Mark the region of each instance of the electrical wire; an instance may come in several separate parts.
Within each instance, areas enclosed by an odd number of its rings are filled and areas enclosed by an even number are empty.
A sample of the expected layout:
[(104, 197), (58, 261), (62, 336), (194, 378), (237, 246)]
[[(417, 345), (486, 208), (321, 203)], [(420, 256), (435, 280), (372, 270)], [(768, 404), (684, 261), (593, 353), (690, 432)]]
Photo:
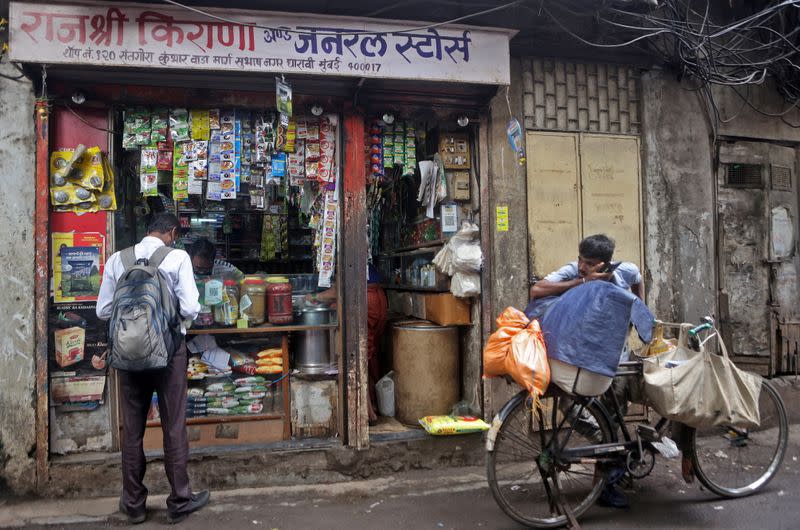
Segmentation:
[[(697, 91), (716, 131), (717, 124), (728, 122), (740, 115), (746, 105), (766, 116), (778, 117), (791, 126), (798, 126), (785, 119), (786, 115), (799, 107), (800, 93), (800, 0), (768, 1), (738, 10), (711, 10), (711, 0), (689, 0), (661, 0), (655, 8), (644, 10), (621, 6), (614, 2), (595, 3), (590, 7), (579, 0), (540, 0), (539, 10), (564, 32), (585, 45), (601, 49), (635, 47), (658, 58), (677, 71), (679, 79), (691, 80), (695, 86), (686, 89)], [(759, 110), (750, 100), (749, 87), (766, 83), (768, 79), (774, 80), (777, 88), (790, 106), (778, 114)], [(733, 116), (723, 116), (715, 100), (711, 85), (748, 88), (747, 94), (735, 91), (744, 102)], [(601, 32), (602, 37), (597, 37), (598, 29), (611, 28), (613, 32)], [(591, 28), (592, 36), (588, 37), (587, 28)]]
[[(517, 0), (495, 7), (466, 15), (442, 22), (425, 25), (401, 30), (404, 32), (409, 32), (422, 31), (456, 23), (473, 18), (514, 7), (523, 3), (528, 0)], [(380, 32), (365, 30), (343, 30), (340, 32), (311, 32), (281, 27), (273, 27), (256, 24), (245, 24), (251, 27), (271, 31), (304, 35), (330, 36), (353, 35), (383, 35), (391, 32)], [(217, 20), (228, 23), (239, 24), (243, 24), (243, 22), (216, 15), (203, 10), (199, 9), (180, 3), (175, 0), (161, 0), (162, 2)]]
[(63, 104), (65, 108), (75, 116), (79, 120), (89, 127), (97, 130), (117, 135), (121, 134), (119, 132), (109, 129), (97, 126), (91, 123), (87, 120), (78, 114), (68, 103), (64, 102)]

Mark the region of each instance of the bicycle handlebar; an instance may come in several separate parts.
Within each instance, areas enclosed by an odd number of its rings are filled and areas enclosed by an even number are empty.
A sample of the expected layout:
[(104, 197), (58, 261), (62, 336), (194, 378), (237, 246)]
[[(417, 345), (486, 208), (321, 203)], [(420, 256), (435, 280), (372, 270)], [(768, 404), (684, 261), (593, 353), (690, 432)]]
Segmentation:
[(695, 336), (701, 331), (707, 329), (712, 329), (713, 325), (709, 323), (705, 323), (689, 330), (688, 331), (689, 335), (694, 336)]

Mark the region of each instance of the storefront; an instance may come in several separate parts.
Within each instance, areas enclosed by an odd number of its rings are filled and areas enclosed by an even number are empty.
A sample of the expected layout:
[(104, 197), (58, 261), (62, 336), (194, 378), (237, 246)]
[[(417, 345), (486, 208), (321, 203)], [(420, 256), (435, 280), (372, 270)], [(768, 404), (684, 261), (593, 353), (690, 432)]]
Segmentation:
[[(39, 463), (51, 453), (116, 450), (119, 437), (115, 376), (105, 367), (106, 329), (93, 312), (106, 257), (140, 240), (153, 213), (167, 210), (178, 215), (183, 233), (178, 246), (211, 257), (194, 261), (203, 309), (186, 337), (191, 351), (187, 420), (192, 448), (322, 438), (362, 449), (369, 444), (369, 388), (393, 369), (397, 419), (377, 422), (392, 431), (422, 415), (446, 413), (464, 397), (463, 389), (481, 385), (477, 370), (465, 370), (464, 337), (474, 331), (481, 290), (479, 273), (451, 278), (432, 262), (465, 221), (478, 221), (480, 170), (487, 147), (482, 109), (498, 86), (509, 83), (508, 31), (302, 15), (212, 11), (218, 19), (170, 7), (29, 4), (11, 3), (11, 56), (41, 78), (42, 101), (37, 108), (37, 354)], [(390, 318), (383, 334), (370, 336), (373, 286), (388, 294), (380, 319)], [(149, 450), (161, 446), (156, 403), (144, 441)], [(382, 352), (378, 365), (367, 360), (373, 348)]]

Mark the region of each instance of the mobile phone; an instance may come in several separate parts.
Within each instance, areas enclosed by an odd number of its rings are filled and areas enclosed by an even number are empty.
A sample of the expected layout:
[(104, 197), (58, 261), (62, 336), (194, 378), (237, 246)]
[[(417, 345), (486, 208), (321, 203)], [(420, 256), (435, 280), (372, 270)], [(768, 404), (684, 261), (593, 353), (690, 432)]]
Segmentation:
[(600, 272), (603, 273), (612, 273), (620, 266), (622, 262), (621, 261), (619, 262), (610, 262), (608, 263), (602, 268)]

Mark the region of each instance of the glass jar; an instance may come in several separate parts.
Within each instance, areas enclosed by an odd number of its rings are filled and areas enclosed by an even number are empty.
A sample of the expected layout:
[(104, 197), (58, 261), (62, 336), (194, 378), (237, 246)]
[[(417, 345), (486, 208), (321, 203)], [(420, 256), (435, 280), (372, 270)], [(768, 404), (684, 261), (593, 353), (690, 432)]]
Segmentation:
[(267, 281), (267, 314), (269, 323), (274, 324), (291, 324), (293, 320), (292, 303), (292, 289), (287, 277), (270, 277)]
[(214, 322), (214, 315), (210, 307), (205, 305), (201, 305), (201, 308), (195, 320), (195, 325), (199, 327), (206, 327), (213, 326)]
[(236, 324), (239, 314), (238, 308), (239, 296), (239, 290), (234, 280), (224, 280), (223, 299), (222, 303), (218, 304), (214, 307), (214, 319), (217, 324), (229, 326)]
[[(241, 295), (242, 299), (247, 295), (250, 301), (250, 306), (241, 310), (242, 315), (246, 315), (250, 324), (257, 325), (264, 323), (265, 319), (266, 297), (266, 284), (263, 278), (256, 276), (246, 276), (243, 281), (241, 288)], [(244, 303), (239, 306), (243, 307)]]

